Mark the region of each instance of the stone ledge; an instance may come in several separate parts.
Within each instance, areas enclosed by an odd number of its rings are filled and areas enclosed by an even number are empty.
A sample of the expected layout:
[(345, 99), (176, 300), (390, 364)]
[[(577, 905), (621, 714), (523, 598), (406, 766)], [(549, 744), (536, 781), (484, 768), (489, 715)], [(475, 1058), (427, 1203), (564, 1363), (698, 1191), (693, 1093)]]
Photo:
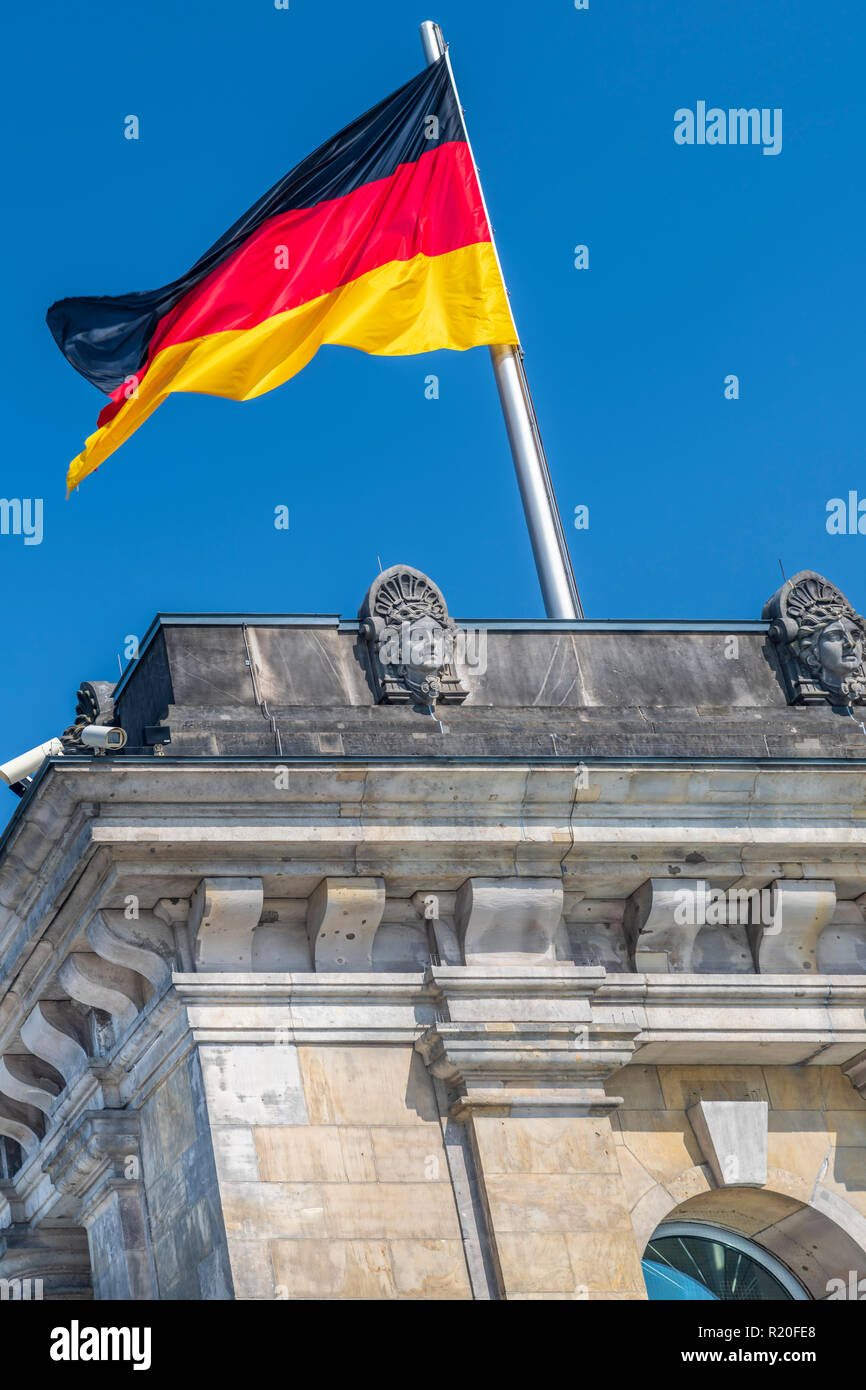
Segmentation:
[(594, 1018), (634, 1023), (639, 1030), (635, 1042), (635, 1056), (643, 1064), (667, 1063), (718, 1064), (742, 1063), (840, 1065), (866, 1050), (866, 979), (862, 976), (757, 976), (655, 975), (609, 976), (594, 998)]

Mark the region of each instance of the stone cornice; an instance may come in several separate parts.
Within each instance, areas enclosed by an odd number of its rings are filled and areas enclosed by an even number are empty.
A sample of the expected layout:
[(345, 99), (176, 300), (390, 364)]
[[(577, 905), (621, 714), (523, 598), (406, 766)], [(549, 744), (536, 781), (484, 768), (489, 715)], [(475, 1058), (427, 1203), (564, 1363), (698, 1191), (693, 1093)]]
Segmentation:
[(221, 972), (188, 974), (175, 973), (171, 979), (178, 999), (185, 1005), (269, 1003), (285, 1005), (309, 1003), (347, 1002), (397, 1004), (431, 1003), (434, 996), (424, 972), (410, 973), (387, 972), (363, 973), (264, 972), (251, 974)]
[[(574, 798), (574, 761), (503, 763), (342, 763), (337, 760), (292, 766), (291, 794), (274, 790), (270, 759), (254, 765), (237, 760), (118, 760), (71, 760), (51, 764), (10, 828), (0, 855), (0, 906), (19, 908), (28, 879), (52, 877), (48, 861), (62, 858), (61, 846), (80, 834), (95, 844), (138, 841), (145, 843), (196, 839), (201, 845), (223, 843), (224, 778), (232, 776), (232, 834), (260, 834), (262, 844), (306, 843), (312, 806), (318, 823), (330, 822), (335, 834), (380, 832), (383, 839), (403, 835), (407, 844), (422, 837), (431, 821), (461, 829), (456, 838), (464, 843), (513, 836), (514, 825), (501, 825), (531, 815), (539, 820), (536, 837), (567, 825), (574, 806), (578, 805), (582, 834), (603, 842), (612, 825), (639, 843), (642, 828), (674, 843), (683, 832), (695, 838), (707, 824), (722, 827), (748, 844), (785, 845), (800, 829), (808, 834), (805, 843), (858, 847), (866, 860), (866, 827), (856, 814), (866, 793), (866, 770), (859, 762), (815, 768), (807, 761), (789, 766), (654, 764), (625, 760), (617, 766), (591, 762), (593, 784)], [(767, 810), (784, 811), (784, 825), (767, 823), (763, 818)], [(352, 822), (352, 809), (364, 813), (364, 828)], [(496, 803), (490, 801), (490, 783), (498, 785)], [(423, 782), (426, 794), (419, 803), (418, 786)], [(848, 833), (842, 840), (836, 829), (844, 824)], [(650, 817), (656, 825), (640, 827)]]
[(592, 998), (610, 977), (601, 966), (579, 967), (570, 962), (558, 962), (540, 966), (524, 964), (481, 966), (431, 966), (425, 977), (437, 997), (447, 997), (450, 1001), (470, 997), (474, 999), (511, 998), (519, 999)]
[[(592, 764), (592, 784), (575, 795), (572, 763), (347, 765), (325, 761), (293, 769), (291, 794), (275, 791), (269, 766), (232, 761), (161, 766), (156, 762), (68, 759), (49, 767), (11, 830), (0, 861), (0, 955), (6, 986), (24, 971), (35, 996), (109, 892), (120, 893), (139, 876), (172, 875), (193, 890), (206, 876), (285, 874), (287, 852), (299, 873), (326, 874), (342, 863), (348, 875), (412, 875), (436, 888), (457, 847), (476, 856), (479, 873), (563, 874), (566, 890), (590, 885), (594, 874), (625, 865), (637, 876), (657, 873), (668, 856), (682, 860), (686, 850), (703, 855), (702, 873), (717, 880), (748, 873), (767, 881), (781, 874), (780, 861), (812, 863), (820, 852), (822, 874), (866, 881), (866, 821), (860, 816), (866, 775), (855, 768), (739, 768)], [(225, 776), (232, 777), (232, 815), (224, 816)], [(0, 1001), (0, 1033), (8, 1015)]]
[(825, 1003), (847, 1001), (866, 1005), (866, 975), (830, 976), (727, 974), (607, 973), (597, 992), (596, 1003), (622, 1003), (667, 1002), (705, 1004), (721, 1001), (736, 1007), (764, 1003)]
[(328, 972), (318, 975), (312, 973), (173, 975), (174, 992), (186, 1008), (192, 1037), (196, 1043), (257, 1042), (284, 1044), (295, 1043), (413, 1043), (420, 1031), (436, 1017), (435, 996), (423, 974), (342, 974)]
[(645, 1063), (733, 1064), (756, 1061), (771, 1065), (798, 1063), (841, 1065), (866, 1049), (866, 977), (862, 976), (720, 975), (643, 975), (609, 975), (594, 999), (593, 1017), (632, 1021), (639, 1030), (635, 1040), (636, 1060)]

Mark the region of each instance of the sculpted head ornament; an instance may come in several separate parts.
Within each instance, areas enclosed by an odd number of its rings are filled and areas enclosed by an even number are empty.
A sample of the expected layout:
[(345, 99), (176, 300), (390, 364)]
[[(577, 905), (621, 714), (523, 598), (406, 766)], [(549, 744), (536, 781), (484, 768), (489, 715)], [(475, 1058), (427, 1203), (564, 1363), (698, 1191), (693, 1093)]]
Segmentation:
[(787, 581), (764, 607), (763, 617), (771, 620), (770, 639), (777, 643), (788, 688), (789, 703), (813, 703), (823, 701), (838, 705), (866, 703), (866, 671), (863, 664), (866, 651), (866, 623), (837, 588), (821, 576), (811, 571), (803, 571)]
[(385, 571), (374, 581), (359, 611), (362, 635), (368, 645), (378, 703), (417, 703), (431, 706), (438, 701), (459, 702), (469, 693), (456, 677), (453, 665), (457, 626), (449, 616), (441, 591), (427, 576), (409, 566), (397, 565)]

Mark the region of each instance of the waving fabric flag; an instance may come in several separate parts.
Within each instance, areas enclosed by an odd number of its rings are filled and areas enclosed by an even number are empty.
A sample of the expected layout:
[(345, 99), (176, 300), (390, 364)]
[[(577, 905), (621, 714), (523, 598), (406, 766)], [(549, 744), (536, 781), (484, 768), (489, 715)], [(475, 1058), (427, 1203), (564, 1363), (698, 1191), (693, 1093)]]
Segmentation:
[(402, 355), (518, 342), (446, 59), (441, 59), (319, 148), (263, 196), (185, 275), (158, 290), (111, 297), (72, 298), (56, 302), (46, 314), (49, 327), (69, 363), (111, 398), (98, 417), (98, 428), (69, 467), (67, 485), (70, 490), (114, 452), (172, 391), (200, 392), (244, 401), (281, 385), (304, 367), (323, 343), (348, 345), (376, 355)]

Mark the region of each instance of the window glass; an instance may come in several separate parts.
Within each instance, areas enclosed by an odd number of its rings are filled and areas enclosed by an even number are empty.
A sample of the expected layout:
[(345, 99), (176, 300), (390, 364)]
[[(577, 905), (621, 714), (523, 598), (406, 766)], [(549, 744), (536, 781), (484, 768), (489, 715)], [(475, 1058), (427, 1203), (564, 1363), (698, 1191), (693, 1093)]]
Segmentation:
[(652, 1299), (683, 1300), (758, 1301), (804, 1299), (808, 1297), (787, 1270), (759, 1247), (734, 1234), (691, 1223), (674, 1223), (658, 1227), (644, 1253), (643, 1268), (648, 1297)]

